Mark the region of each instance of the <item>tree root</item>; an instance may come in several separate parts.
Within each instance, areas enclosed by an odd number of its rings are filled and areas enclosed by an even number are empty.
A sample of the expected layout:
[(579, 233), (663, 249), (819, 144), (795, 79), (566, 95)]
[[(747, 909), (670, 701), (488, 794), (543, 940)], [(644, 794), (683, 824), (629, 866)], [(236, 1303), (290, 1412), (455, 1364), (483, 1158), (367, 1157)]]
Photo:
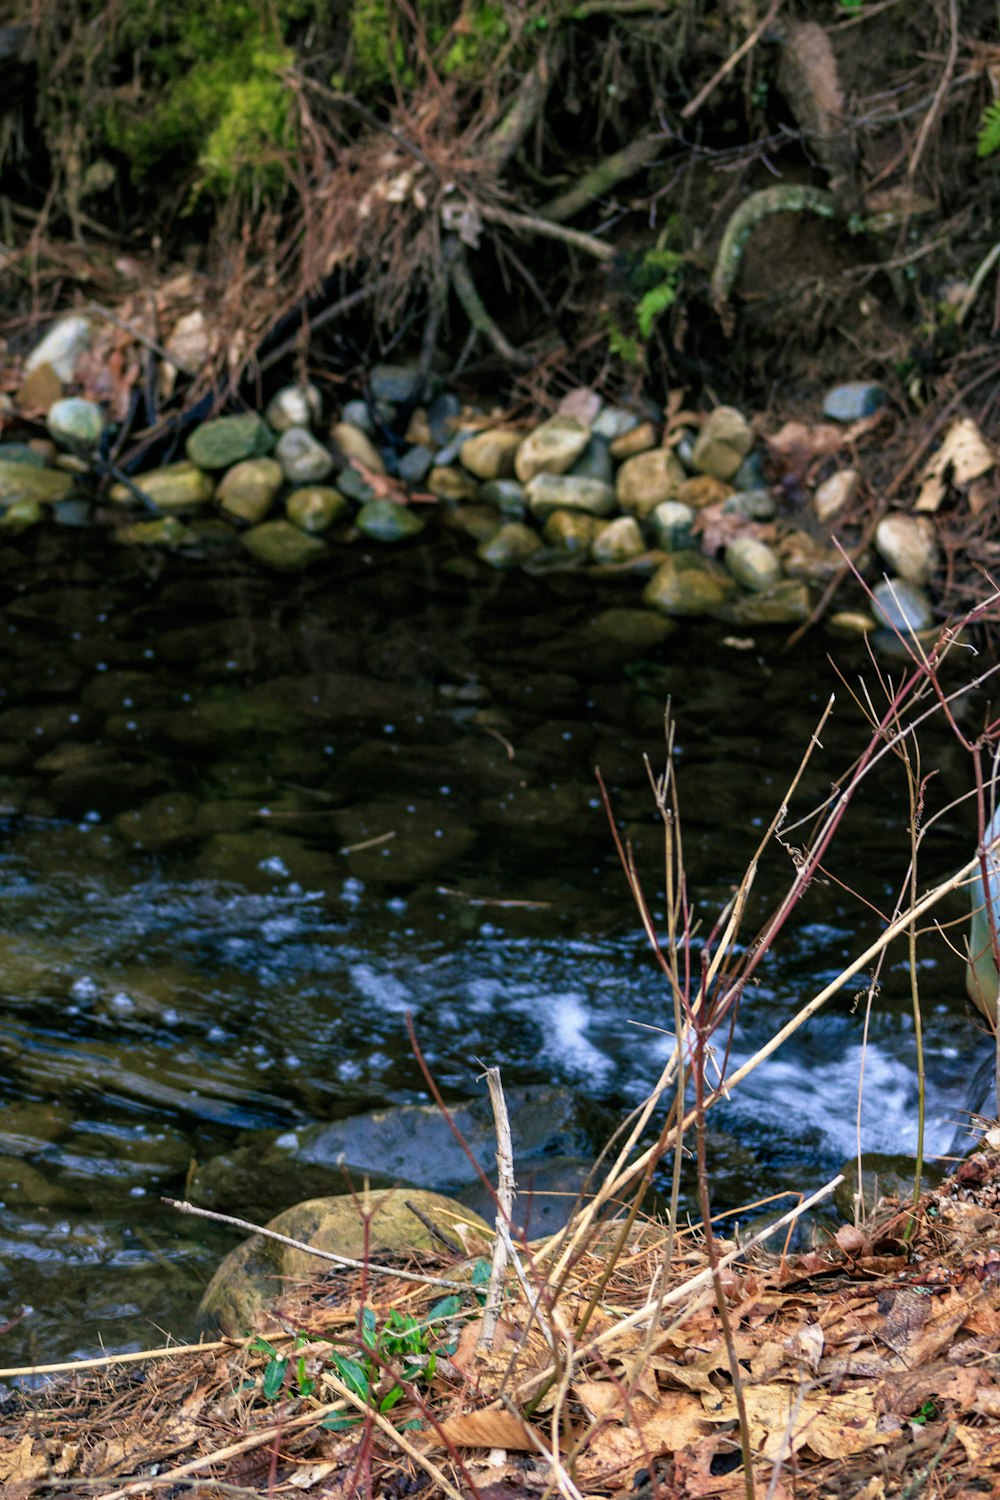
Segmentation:
[(456, 238), (448, 247), (451, 253), (450, 277), (457, 297), (473, 328), (484, 336), (496, 351), (504, 360), (518, 368), (527, 368), (534, 363), (533, 358), (511, 344), (488, 312), (475, 285), (464, 249)]
[(741, 202), (728, 220), (718, 250), (710, 284), (713, 307), (721, 314), (729, 299), (746, 245), (755, 227), (767, 216), (781, 212), (811, 212), (830, 219), (836, 216), (835, 198), (831, 192), (807, 185), (797, 184), (784, 184), (754, 192)]
[(593, 200), (601, 197), (622, 182), (635, 175), (656, 156), (662, 143), (662, 137), (644, 137), (632, 142), (626, 147), (606, 157), (563, 193), (551, 201), (541, 211), (544, 217), (554, 223), (561, 223), (577, 214)]

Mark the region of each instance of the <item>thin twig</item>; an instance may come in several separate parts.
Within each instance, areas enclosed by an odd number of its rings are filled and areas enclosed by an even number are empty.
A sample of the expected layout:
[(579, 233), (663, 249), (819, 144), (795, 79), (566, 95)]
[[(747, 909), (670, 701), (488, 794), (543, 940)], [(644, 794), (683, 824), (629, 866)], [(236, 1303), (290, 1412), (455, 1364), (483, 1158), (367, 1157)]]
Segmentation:
[(495, 1223), (496, 1227), (490, 1274), (478, 1345), (492, 1349), (503, 1296), (503, 1285), (508, 1259), (508, 1249), (503, 1230), (511, 1225), (516, 1185), (514, 1175), (512, 1143), (509, 1118), (499, 1068), (492, 1065), (485, 1073), (494, 1119), (497, 1141), (497, 1161), (498, 1179)]
[(680, 118), (686, 120), (693, 117), (718, 85), (738, 64), (754, 46), (776, 17), (783, 0), (772, 0), (772, 4), (764, 17), (748, 35), (744, 41), (725, 61), (708, 81), (680, 112)]

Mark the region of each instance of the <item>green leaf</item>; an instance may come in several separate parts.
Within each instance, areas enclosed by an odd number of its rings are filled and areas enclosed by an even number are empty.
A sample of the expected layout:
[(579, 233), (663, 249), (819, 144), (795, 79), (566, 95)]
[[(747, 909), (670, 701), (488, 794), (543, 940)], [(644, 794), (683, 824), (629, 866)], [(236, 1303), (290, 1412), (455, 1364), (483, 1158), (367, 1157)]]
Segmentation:
[(342, 1431), (358, 1425), (362, 1419), (360, 1415), (352, 1415), (348, 1416), (331, 1416), (324, 1419), (318, 1424), (321, 1428), (332, 1431)]
[(977, 138), (977, 157), (984, 158), (993, 154), (1000, 148), (1000, 100), (995, 100), (984, 110), (980, 119)]
[(362, 1310), (360, 1322), (360, 1336), (362, 1343), (372, 1350), (376, 1347), (377, 1335), (377, 1325), (376, 1316), (373, 1309), (366, 1308)]
[(459, 1311), (461, 1307), (461, 1298), (456, 1294), (452, 1294), (438, 1301), (430, 1310), (423, 1322), (425, 1328), (433, 1322), (454, 1317)]
[(403, 1389), (396, 1385), (382, 1400), (379, 1405), (379, 1409), (380, 1413), (384, 1414), (393, 1408), (404, 1395)]
[(487, 1284), (489, 1282), (491, 1271), (490, 1263), (486, 1259), (478, 1258), (473, 1268), (472, 1278), (472, 1284), (476, 1286)]
[(267, 1400), (275, 1400), (283, 1386), (288, 1363), (287, 1358), (282, 1357), (271, 1360), (265, 1368), (263, 1382), (263, 1394)]
[(345, 1385), (354, 1393), (367, 1402), (369, 1398), (369, 1385), (368, 1378), (365, 1368), (357, 1361), (331, 1351), (330, 1360), (335, 1367)]
[(278, 1357), (278, 1351), (274, 1346), (261, 1336), (257, 1336), (252, 1341), (248, 1348), (248, 1352), (253, 1353), (266, 1353), (273, 1357)]

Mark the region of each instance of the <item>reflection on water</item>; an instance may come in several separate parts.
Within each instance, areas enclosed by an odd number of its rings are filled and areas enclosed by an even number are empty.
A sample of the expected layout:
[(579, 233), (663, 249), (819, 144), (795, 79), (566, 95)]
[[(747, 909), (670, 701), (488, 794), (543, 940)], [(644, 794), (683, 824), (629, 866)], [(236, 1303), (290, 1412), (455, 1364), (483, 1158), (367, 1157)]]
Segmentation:
[[(203, 1162), (252, 1132), (428, 1097), (405, 1034), (408, 1013), (439, 1084), (451, 1098), (472, 1093), (481, 1060), (500, 1063), (509, 1082), (558, 1081), (624, 1110), (652, 1085), (670, 1046), (671, 1007), (629, 905), (592, 772), (599, 765), (656, 907), (663, 854), (642, 755), (660, 761), (664, 701), (675, 704), (691, 898), (706, 929), (730, 892), (784, 788), (835, 678), (817, 645), (788, 662), (723, 645), (715, 628), (684, 629), (638, 660), (627, 644), (627, 618), (601, 616), (634, 603), (634, 587), (570, 575), (487, 577), (453, 556), (345, 554), (335, 570), (304, 583), (258, 577), (233, 558), (147, 564), (82, 534), (0, 552), (6, 635), (0, 722), (0, 1062), (0, 1247), (7, 1274), (1, 1315), (32, 1309), (0, 1343), (0, 1363), (148, 1342), (162, 1328), (185, 1337), (200, 1289), (231, 1237), (167, 1212), (159, 1195), (182, 1190), (191, 1161)], [(888, 964), (862, 1053), (863, 1002), (849, 989), (714, 1114), (719, 1207), (790, 1187), (808, 1190), (855, 1148), (858, 1082), (863, 1058), (862, 1142), (867, 1150), (908, 1150), (915, 1138), (916, 1091), (905, 954)], [(743, 1003), (729, 1056), (743, 1061), (877, 930), (877, 919), (820, 881)], [(960, 964), (940, 946), (923, 955), (932, 1150), (945, 1149), (980, 1040), (962, 1012)], [(858, 805), (834, 870), (884, 907), (906, 869), (902, 786), (890, 768)], [(818, 801), (861, 746), (858, 718), (850, 708), (832, 722), (801, 797)], [(942, 824), (925, 878), (959, 864), (971, 834), (958, 817)], [(938, 765), (937, 806), (964, 789), (965, 768), (944, 738), (924, 750)], [(749, 921), (762, 921), (789, 866), (777, 849), (762, 864)]]

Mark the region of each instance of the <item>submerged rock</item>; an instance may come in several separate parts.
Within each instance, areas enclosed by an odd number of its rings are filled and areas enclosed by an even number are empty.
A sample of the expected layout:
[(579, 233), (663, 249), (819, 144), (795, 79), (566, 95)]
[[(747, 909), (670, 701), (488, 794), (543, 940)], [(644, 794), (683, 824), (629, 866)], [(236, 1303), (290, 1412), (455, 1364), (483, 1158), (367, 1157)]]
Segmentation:
[(520, 443), (515, 458), (515, 475), (525, 485), (539, 473), (564, 474), (582, 453), (590, 439), (590, 430), (573, 416), (556, 415), (541, 424)]
[(514, 521), (505, 524), (476, 550), (480, 560), (497, 569), (509, 569), (519, 567), (528, 561), (543, 545), (536, 531), (524, 524)]
[(188, 529), (184, 522), (175, 515), (168, 515), (146, 521), (139, 521), (115, 528), (113, 535), (115, 541), (121, 544), (145, 546), (177, 546), (188, 536)]
[(901, 578), (881, 581), (873, 590), (873, 609), (878, 622), (903, 633), (921, 631), (930, 627), (935, 620), (929, 597), (916, 585)]
[(270, 509), (283, 481), (282, 467), (274, 458), (264, 457), (240, 461), (225, 473), (216, 490), (216, 499), (222, 511), (236, 519), (252, 524), (262, 521)]
[(711, 613), (732, 597), (737, 587), (734, 581), (720, 570), (713, 568), (698, 552), (678, 552), (664, 561), (650, 580), (642, 594), (645, 603), (672, 616), (697, 616)]
[(296, 490), (287, 498), (286, 511), (290, 521), (305, 532), (315, 535), (324, 533), (338, 521), (343, 519), (350, 513), (350, 503), (339, 490), (325, 486), (307, 486)]
[(479, 482), (468, 473), (454, 465), (435, 464), (428, 474), (425, 482), (427, 490), (438, 498), (455, 502), (466, 500), (475, 500), (479, 493)]
[(758, 626), (795, 624), (804, 622), (811, 614), (811, 598), (806, 584), (803, 580), (786, 579), (761, 592), (745, 594), (730, 600), (714, 612), (717, 617), (733, 625), (750, 628)]
[(5, 532), (16, 534), (30, 529), (43, 521), (45, 513), (41, 504), (34, 498), (21, 498), (10, 503), (0, 514), (0, 528)]
[[(189, 461), (181, 461), (138, 475), (133, 482), (160, 511), (171, 513), (185, 513), (199, 509), (210, 502), (216, 489), (212, 477)], [(109, 499), (116, 504), (135, 505), (139, 502), (128, 486), (118, 483), (109, 488)]]
[(322, 541), (308, 535), (289, 520), (274, 520), (255, 525), (241, 535), (241, 543), (250, 554), (266, 566), (280, 572), (298, 572), (325, 555), (327, 550)]
[(267, 454), (274, 447), (275, 435), (267, 424), (255, 413), (216, 418), (195, 428), (187, 440), (185, 451), (190, 462), (199, 468), (209, 470), (225, 469), (242, 460)]
[(386, 543), (396, 542), (417, 536), (424, 530), (425, 523), (407, 506), (387, 498), (373, 499), (364, 505), (354, 521), (358, 530), (371, 539)]
[(285, 478), (292, 484), (312, 484), (319, 483), (330, 475), (335, 467), (333, 456), (305, 427), (290, 427), (282, 435), (277, 444), (275, 454)]
[(0, 460), (0, 505), (9, 506), (18, 501), (29, 500), (41, 504), (51, 504), (63, 499), (73, 487), (74, 480), (73, 476), (60, 471), (36, 467), (20, 461), (4, 461)]

